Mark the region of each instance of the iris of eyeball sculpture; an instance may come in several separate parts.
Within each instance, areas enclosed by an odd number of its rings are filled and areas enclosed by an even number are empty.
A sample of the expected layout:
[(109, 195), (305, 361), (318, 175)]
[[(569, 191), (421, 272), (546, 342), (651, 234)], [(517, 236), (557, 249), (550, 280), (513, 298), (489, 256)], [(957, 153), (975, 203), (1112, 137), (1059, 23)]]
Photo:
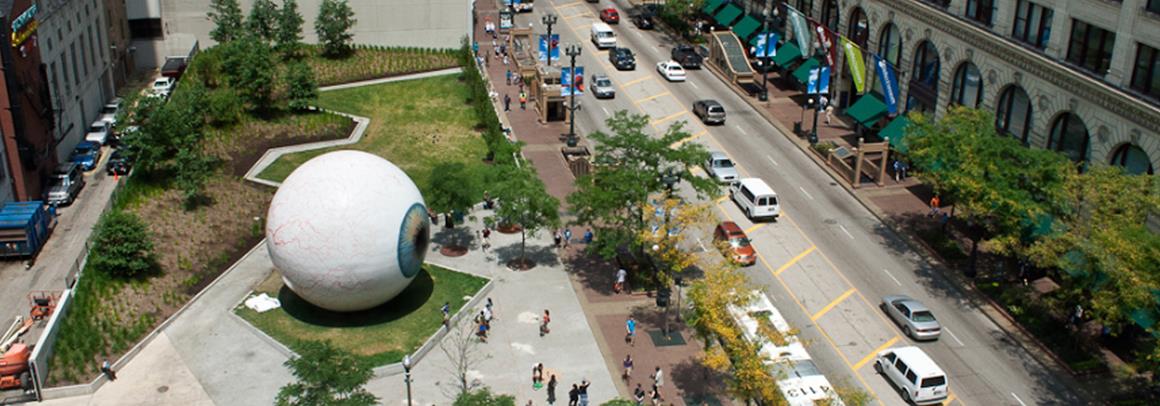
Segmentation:
[(314, 305), (331, 311), (345, 312), (369, 309), (390, 301), (407, 287), (420, 270), (430, 241), (430, 222), (423, 198), (414, 182), (399, 168), (383, 158), (360, 151), (343, 150), (323, 154), (304, 163), (284, 180), (270, 203), (266, 227), (267, 247), (274, 266), (281, 271), (284, 283), (299, 296)]

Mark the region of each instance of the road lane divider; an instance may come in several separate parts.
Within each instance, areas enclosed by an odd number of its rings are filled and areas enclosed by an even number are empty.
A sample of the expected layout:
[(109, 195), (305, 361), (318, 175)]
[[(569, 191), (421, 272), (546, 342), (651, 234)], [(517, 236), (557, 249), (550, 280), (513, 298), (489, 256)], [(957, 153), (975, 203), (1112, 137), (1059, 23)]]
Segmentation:
[(563, 8), (567, 8), (582, 5), (586, 3), (585, 1), (577, 1), (575, 2), (557, 5), (553, 6), (558, 10)]
[(664, 92), (654, 95), (646, 97), (641, 99), (633, 100), (634, 103), (642, 103), (648, 101), (649, 101), (662, 97), (667, 96), (671, 96), (671, 92), (665, 91)]
[(787, 262), (780, 267), (772, 273), (776, 276), (778, 276), (786, 270), (811, 253), (816, 250), (816, 246), (812, 245), (810, 247)]
[(698, 133), (686, 138), (673, 143), (669, 148), (675, 148), (679, 147), (685, 143), (692, 141), (708, 133), (707, 129), (702, 131)]
[(760, 223), (752, 226), (744, 232), (747, 234), (749, 234), (758, 229), (767, 225), (767, 223)]
[(675, 113), (665, 117), (654, 120), (652, 120), (651, 125), (656, 127), (660, 124), (670, 120), (674, 119), (688, 113), (682, 109), (682, 111)]
[(642, 77), (631, 80), (627, 82), (622, 83), (621, 86), (627, 88), (627, 87), (650, 79), (655, 79), (650, 75), (647, 74)]
[(887, 349), (892, 346), (900, 340), (900, 336), (896, 335), (889, 340), (875, 349), (869, 354), (864, 357), (857, 363), (853, 365), (853, 370), (858, 370), (862, 368), (867, 363), (874, 359), (878, 353)]
[(826, 306), (818, 312), (811, 316), (811, 321), (815, 321), (823, 316), (858, 290), (851, 288), (837, 298), (832, 301)]

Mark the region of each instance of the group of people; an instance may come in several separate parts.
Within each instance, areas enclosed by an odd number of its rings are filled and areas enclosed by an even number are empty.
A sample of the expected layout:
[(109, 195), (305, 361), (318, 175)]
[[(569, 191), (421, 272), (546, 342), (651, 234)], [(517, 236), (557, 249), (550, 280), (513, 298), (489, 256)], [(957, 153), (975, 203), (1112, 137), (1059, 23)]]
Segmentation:
[[(477, 325), (477, 330), (476, 334), (482, 343), (486, 343), (488, 338), (488, 334), (491, 328), (491, 323), (494, 319), (493, 307), (494, 303), (490, 297), (486, 299), (486, 304), (474, 320)], [(445, 321), (448, 317), (446, 310), (445, 309)]]
[[(572, 240), (573, 234), (570, 228), (563, 228), (561, 229), (557, 229), (554, 233), (554, 248), (567, 248)], [(594, 239), (594, 233), (590, 227), (584, 233), (581, 241), (585, 244), (591, 244)]]

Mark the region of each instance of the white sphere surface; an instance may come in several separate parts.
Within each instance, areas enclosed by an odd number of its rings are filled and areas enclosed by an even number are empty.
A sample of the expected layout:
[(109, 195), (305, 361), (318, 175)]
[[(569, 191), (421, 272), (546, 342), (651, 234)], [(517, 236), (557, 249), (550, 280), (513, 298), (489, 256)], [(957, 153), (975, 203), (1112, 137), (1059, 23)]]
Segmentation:
[(300, 297), (317, 306), (334, 311), (355, 311), (369, 309), (391, 300), (407, 287), (419, 271), (428, 247), (430, 223), (424, 201), (416, 185), (401, 169), (381, 157), (360, 151), (343, 150), (324, 154), (307, 161), (289, 175), (278, 189), (269, 207), (266, 229), (267, 247), (273, 263), (282, 273), (285, 284)]

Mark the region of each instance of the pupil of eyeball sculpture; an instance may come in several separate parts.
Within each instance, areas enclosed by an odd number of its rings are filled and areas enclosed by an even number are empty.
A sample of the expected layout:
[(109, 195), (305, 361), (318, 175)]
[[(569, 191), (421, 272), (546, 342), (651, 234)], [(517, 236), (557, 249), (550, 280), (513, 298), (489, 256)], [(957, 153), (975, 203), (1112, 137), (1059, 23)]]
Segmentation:
[(332, 311), (345, 312), (369, 309), (390, 301), (407, 287), (420, 270), (430, 241), (430, 222), (423, 198), (413, 181), (399, 168), (387, 160), (365, 152), (345, 150), (327, 153), (309, 160), (290, 174), (280, 186), (269, 207), (266, 230), (267, 247), (273, 263), (282, 273), (284, 283), (300, 297), (317, 306)]

